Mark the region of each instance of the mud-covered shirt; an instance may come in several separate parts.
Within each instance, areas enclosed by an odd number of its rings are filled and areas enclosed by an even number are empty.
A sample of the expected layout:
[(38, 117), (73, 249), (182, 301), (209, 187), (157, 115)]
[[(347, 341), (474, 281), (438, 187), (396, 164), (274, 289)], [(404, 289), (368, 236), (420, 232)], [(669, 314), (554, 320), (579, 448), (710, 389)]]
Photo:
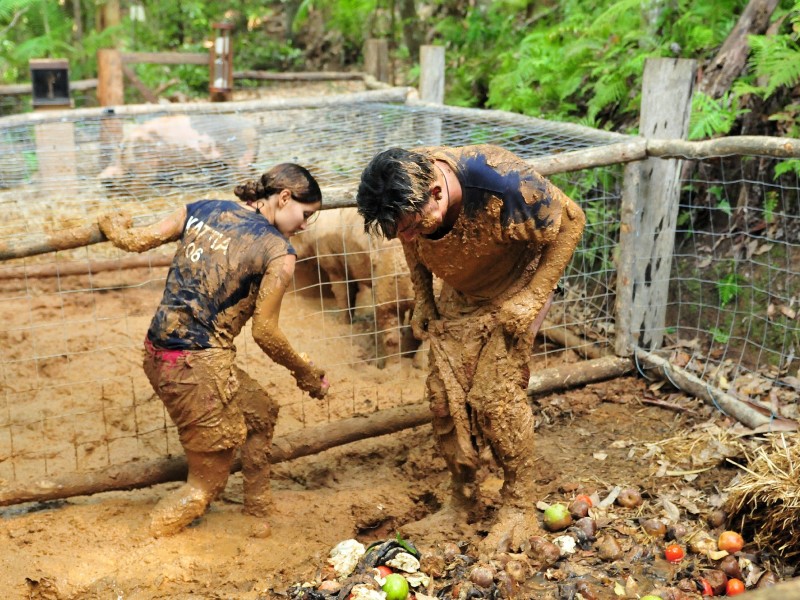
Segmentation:
[(246, 209), (239, 202), (205, 200), (187, 205), (187, 218), (167, 279), (163, 297), (146, 335), (154, 345), (160, 348), (194, 350), (210, 348), (234, 348), (233, 340), (254, 313), (258, 290), (267, 267), (272, 260), (295, 252), (288, 241), (264, 216)]
[(566, 196), (519, 157), (499, 147), (488, 145), (477, 145), (457, 148), (426, 147), (415, 149), (433, 159), (445, 161), (454, 171), (462, 189), (461, 212), (452, 229), (440, 238), (420, 236), (410, 243), (408, 248), (425, 267), (455, 289), (477, 300), (494, 299), (520, 278), (526, 267), (536, 260), (543, 246), (555, 241), (560, 227), (562, 210), (568, 200)]

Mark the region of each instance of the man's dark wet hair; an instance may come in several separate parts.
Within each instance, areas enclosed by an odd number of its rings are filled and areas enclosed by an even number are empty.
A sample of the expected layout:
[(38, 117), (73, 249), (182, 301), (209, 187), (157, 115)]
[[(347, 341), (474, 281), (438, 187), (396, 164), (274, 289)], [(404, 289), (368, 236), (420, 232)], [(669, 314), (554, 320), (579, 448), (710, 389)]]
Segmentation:
[(387, 240), (396, 237), (398, 222), (406, 214), (421, 214), (430, 197), (430, 188), (435, 179), (432, 159), (423, 154), (398, 148), (391, 148), (376, 155), (363, 171), (357, 195), (358, 212), (365, 219), (365, 232), (383, 235)]

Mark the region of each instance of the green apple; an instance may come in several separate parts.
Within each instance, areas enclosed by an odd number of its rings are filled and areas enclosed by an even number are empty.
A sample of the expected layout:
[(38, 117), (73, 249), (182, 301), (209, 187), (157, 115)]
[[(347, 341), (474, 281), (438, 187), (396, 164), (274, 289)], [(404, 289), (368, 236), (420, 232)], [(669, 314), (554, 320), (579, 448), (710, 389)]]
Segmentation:
[(407, 580), (402, 575), (393, 573), (386, 576), (382, 589), (386, 594), (386, 600), (405, 600), (409, 593), (409, 588)]
[(545, 527), (550, 531), (556, 531), (563, 530), (572, 524), (572, 518), (567, 507), (562, 504), (551, 504), (544, 512), (544, 516), (543, 518)]

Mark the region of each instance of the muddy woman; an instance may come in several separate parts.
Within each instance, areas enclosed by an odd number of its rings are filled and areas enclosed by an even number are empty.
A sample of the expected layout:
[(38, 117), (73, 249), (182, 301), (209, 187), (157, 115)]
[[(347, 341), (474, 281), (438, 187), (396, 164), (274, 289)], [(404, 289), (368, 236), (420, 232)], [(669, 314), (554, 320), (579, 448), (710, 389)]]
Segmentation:
[[(431, 147), (409, 151), (394, 147), (375, 156), (363, 172), (357, 196), (358, 209), (369, 231), (402, 241), (416, 296), (412, 325), (415, 336), (430, 342), (430, 372), (425, 385), (438, 447), (451, 472), (452, 498), (439, 513), (404, 528), (409, 535), (420, 527), (430, 531), (437, 526), (447, 530), (478, 518), (482, 513), (476, 478), (481, 451), (487, 444), (503, 471), (502, 503), (481, 549), (491, 554), (501, 545), (516, 547), (539, 529), (535, 506), (534, 455), (534, 418), (526, 397), (533, 340), (549, 308), (554, 291), (579, 242), (586, 219), (580, 207), (516, 155), (496, 146), (481, 145), (457, 148)], [(434, 299), (432, 275), (442, 279), (442, 292)]]
[(258, 179), (236, 187), (234, 193), (243, 202), (204, 200), (186, 205), (159, 222), (145, 227), (132, 227), (130, 218), (120, 214), (103, 215), (99, 220), (100, 229), (115, 246), (127, 251), (142, 252), (168, 242), (177, 241), (177, 250), (168, 273), (163, 297), (150, 325), (144, 343), (144, 371), (175, 424), (189, 464), (187, 483), (159, 501), (151, 515), (150, 531), (156, 537), (179, 532), (203, 513), (226, 485), (236, 450), (241, 447), (245, 513), (254, 516), (252, 535), (264, 535), (269, 531), (266, 519), (270, 512), (270, 449), (279, 405), (258, 383), (236, 365), (234, 340), (251, 316), (253, 339), (273, 361), (286, 367), (294, 376), (298, 386), (315, 398), (323, 398), (329, 386), (325, 374), (293, 349), (278, 325), (281, 301), (294, 273), (296, 255), (287, 238), (304, 229), (321, 206), (321, 192), (315, 178), (302, 166), (288, 163), (276, 165)]

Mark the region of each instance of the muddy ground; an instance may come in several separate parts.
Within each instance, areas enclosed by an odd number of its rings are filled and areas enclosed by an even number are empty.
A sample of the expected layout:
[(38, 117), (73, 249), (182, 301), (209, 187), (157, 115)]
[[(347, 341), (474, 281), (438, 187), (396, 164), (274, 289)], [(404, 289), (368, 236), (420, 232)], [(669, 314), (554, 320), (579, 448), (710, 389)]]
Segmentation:
[[(221, 501), (186, 531), (168, 539), (153, 539), (147, 534), (148, 514), (158, 500), (179, 483), (169, 483), (133, 491), (111, 492), (50, 502), (24, 504), (0, 509), (0, 595), (4, 598), (281, 598), (293, 584), (319, 581), (332, 546), (351, 537), (367, 543), (393, 537), (399, 529), (435, 511), (446, 497), (448, 477), (443, 460), (435, 452), (431, 427), (425, 426), (359, 442), (275, 466), (273, 480), (275, 507), (270, 538), (249, 538), (251, 524), (241, 514), (241, 478), (233, 474)], [(642, 378), (626, 377), (536, 399), (532, 406), (538, 416), (537, 455), (539, 493), (531, 502), (569, 501), (578, 491), (605, 497), (614, 486), (637, 486), (646, 498), (641, 508), (611, 510), (602, 522), (609, 531), (629, 531), (631, 518), (642, 516), (666, 517), (660, 498), (688, 490), (695, 511), (680, 508), (681, 519), (704, 529), (706, 516), (720, 501), (720, 492), (738, 470), (731, 466), (703, 471), (688, 483), (682, 476), (657, 473), (665, 462), (657, 444), (681, 436), (695, 436), (705, 428), (731, 425), (694, 400), (664, 396), (675, 406), (664, 408), (643, 403), (654, 394)], [(291, 338), (329, 369), (333, 390), (326, 403), (302, 400), (286, 374), (248, 354), (248, 368), (280, 398), (283, 406), (277, 435), (322, 422), (422, 400), (424, 373), (409, 358), (393, 360), (383, 371), (366, 362), (347, 363), (343, 356), (365, 356), (369, 350), (363, 337), (346, 342), (353, 329), (331, 310), (336, 307), (329, 293), (321, 298), (328, 312), (317, 312), (320, 299), (307, 291), (287, 296), (282, 317)], [(126, 343), (105, 358), (128, 365), (135, 378), (139, 356), (138, 343), (160, 294), (158, 270), (139, 275), (151, 284), (123, 290), (108, 290), (93, 296), (95, 314), (104, 314), (112, 304), (125, 315), (126, 327), (116, 331)], [(483, 485), (487, 509), (486, 519), (461, 530), (428, 529), (411, 540), (428, 556), (441, 552), (447, 542), (459, 543), (465, 554), (474, 551), (489, 525), (501, 481), (493, 468), (485, 469)], [(50, 281), (27, 282), (33, 315), (69, 318), (69, 312), (86, 313), (87, 306), (63, 302), (57, 309), (46, 306)], [(636, 570), (635, 562), (622, 558), (593, 567), (610, 592), (609, 565), (624, 584), (626, 570)], [(573, 353), (542, 347), (532, 370), (578, 360)], [(541, 574), (520, 597), (559, 598), (558, 583), (541, 581)], [(94, 359), (82, 364), (74, 356), (69, 369), (103, 370)], [(4, 347), (8, 358), (29, 342), (22, 333), (15, 346)], [(240, 342), (252, 355), (255, 351), (248, 329)], [(316, 346), (310, 343), (324, 326), (327, 336)], [(151, 395), (143, 403), (158, 408), (158, 400)], [(4, 290), (8, 296), (15, 284), (6, 282)], [(642, 591), (654, 583), (645, 576)], [(54, 366), (47, 373), (59, 377)], [(135, 270), (125, 275), (136, 280)], [(106, 274), (109, 281), (120, 274)]]
[[(386, 539), (437, 510), (447, 495), (448, 473), (435, 448), (429, 424), (394, 434), (368, 439), (273, 467), (274, 510), (269, 538), (250, 537), (251, 524), (241, 514), (241, 477), (233, 474), (221, 499), (186, 531), (171, 538), (154, 539), (147, 534), (149, 513), (157, 501), (180, 483), (0, 508), (0, 597), (11, 599), (287, 598), (293, 585), (304, 582), (316, 585), (330, 573), (325, 560), (334, 544), (353, 537), (365, 543)], [(568, 502), (580, 492), (602, 500), (617, 486), (640, 488), (644, 501), (640, 507), (592, 509), (599, 528), (597, 540), (546, 568), (515, 554), (525, 565), (525, 577), (516, 588), (517, 598), (632, 598), (689, 581), (671, 598), (699, 598), (694, 575), (714, 564), (708, 557), (692, 555), (676, 566), (663, 561), (664, 538), (645, 535), (639, 523), (649, 517), (686, 526), (690, 536), (700, 531), (715, 534), (725, 525), (707, 523), (725, 499), (725, 489), (740, 470), (726, 459), (744, 462), (737, 435), (743, 429), (710, 407), (634, 375), (532, 399), (532, 408), (537, 416), (537, 495), (530, 503)], [(4, 367), (5, 403), (0, 412), (0, 435), (19, 422), (14, 453), (0, 456), (0, 484), (117, 464), (121, 461), (181, 454), (176, 437), (140, 370), (140, 343), (162, 290), (163, 267), (77, 277), (0, 281), (0, 354)], [(333, 391), (321, 404), (301, 395), (286, 372), (264, 360), (246, 329), (240, 341), (240, 363), (281, 400), (277, 436), (335, 420), (422, 400), (425, 370), (408, 358), (393, 360), (383, 371), (367, 360), (374, 351), (373, 337), (335, 312), (334, 298), (303, 281), (285, 301), (281, 323), (294, 344), (328, 369)], [(441, 556), (454, 542), (464, 554), (478, 561), (478, 545), (492, 521), (501, 481), (488, 457), (481, 487), (487, 504), (484, 519), (461, 528), (426, 528), (409, 537), (427, 558)], [(794, 570), (765, 554), (748, 538), (741, 564), (752, 559), (749, 586), (767, 567), (789, 578)], [(539, 341), (531, 371), (581, 360), (577, 355)], [(453, 597), (452, 579), (436, 576), (428, 594)], [(108, 259), (109, 253), (99, 249), (64, 255), (61, 260)], [(617, 552), (607, 550), (610, 537), (618, 541)], [(577, 581), (591, 582), (577, 597)], [(101, 380), (100, 390), (83, 382)], [(561, 534), (543, 533), (549, 541)], [(52, 261), (46, 257), (28, 264)]]

